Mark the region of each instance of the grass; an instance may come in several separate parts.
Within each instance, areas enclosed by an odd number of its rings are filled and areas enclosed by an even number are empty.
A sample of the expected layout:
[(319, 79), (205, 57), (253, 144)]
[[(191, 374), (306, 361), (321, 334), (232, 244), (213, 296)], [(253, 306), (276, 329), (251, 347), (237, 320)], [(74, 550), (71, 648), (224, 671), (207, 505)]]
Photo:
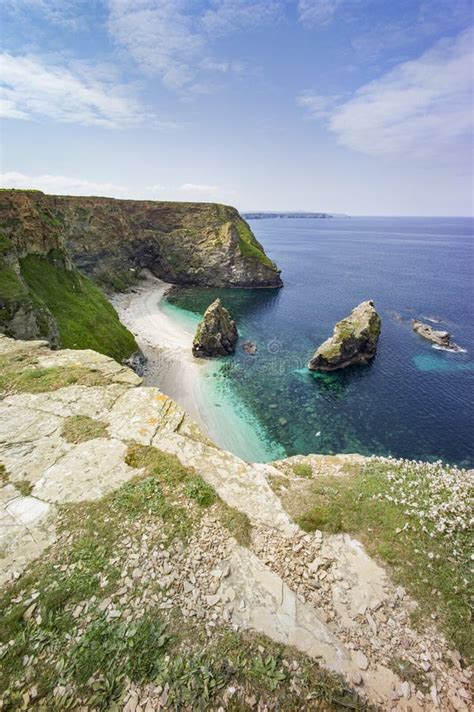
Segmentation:
[(0, 356), (0, 391), (4, 396), (19, 393), (36, 393), (52, 391), (70, 385), (82, 385), (89, 386), (108, 385), (108, 380), (100, 373), (80, 366), (70, 367), (56, 367), (44, 368), (37, 366), (36, 359), (27, 354), (27, 347), (24, 352), (19, 351), (9, 354)]
[(31, 483), (26, 480), (22, 480), (20, 481), (16, 481), (14, 484), (16, 488), (23, 497), (29, 496), (32, 492), (33, 486)]
[[(141, 599), (131, 621), (108, 620), (100, 604), (114, 595), (118, 602), (129, 550), (122, 542), (132, 539), (140, 546), (143, 531), (153, 531), (158, 547), (179, 536), (185, 547), (187, 537), (195, 531), (206, 506), (227, 517), (229, 528), (241, 532), (250, 530), (247, 518), (222, 504), (213, 490), (174, 457), (150, 447), (133, 444), (128, 449), (127, 463), (143, 469), (143, 473), (101, 500), (66, 505), (61, 508), (57, 541), (43, 560), (4, 590), (0, 600), (0, 695), (2, 711), (8, 712), (25, 707), (26, 691), (36, 688), (37, 696), (26, 704), (29, 710), (55, 711), (85, 707), (99, 711), (122, 709), (124, 692), (132, 682), (140, 685), (150, 683), (168, 688), (168, 708), (202, 710), (220, 708), (225, 690), (235, 686), (235, 694), (225, 707), (230, 710), (251, 709), (248, 699), (260, 700), (271, 708), (321, 710), (368, 709), (339, 678), (320, 669), (317, 664), (296, 651), (270, 641), (262, 635), (235, 632), (221, 625), (209, 639), (203, 625), (183, 617), (180, 609), (157, 610), (152, 599)], [(75, 608), (87, 604), (87, 614), (74, 615)], [(134, 582), (133, 597), (139, 595), (140, 582)]]
[(9, 476), (7, 471), (3, 463), (0, 463), (0, 485), (2, 486), (8, 483), (9, 481)]
[(81, 415), (77, 415), (68, 417), (64, 419), (63, 428), (61, 434), (66, 441), (75, 444), (87, 441), (92, 439), (108, 437), (107, 427), (107, 423), (93, 419), (87, 416)]
[[(378, 459), (374, 458), (357, 473), (346, 477), (323, 476), (314, 479), (298, 492), (292, 492), (282, 495), (283, 502), (299, 525), (308, 532), (320, 529), (333, 533), (348, 532), (363, 542), (369, 554), (388, 564), (393, 579), (406, 588), (419, 604), (417, 611), (418, 624), (431, 620), (431, 614), (436, 611), (438, 625), (467, 661), (474, 659), (473, 641), (470, 631), (471, 620), (470, 591), (473, 583), (469, 573), (473, 534), (469, 531), (470, 507), (472, 500), (472, 477), (469, 483), (468, 473), (434, 464)], [(285, 487), (292, 489), (289, 480)]]
[(217, 499), (217, 495), (214, 489), (203, 480), (198, 474), (190, 478), (186, 486), (186, 495), (197, 502), (200, 507), (210, 507)]
[(311, 478), (313, 473), (312, 472), (312, 466), (308, 463), (298, 463), (293, 465), (292, 469), (295, 476), (300, 477), (307, 478)]
[(236, 221), (236, 226), (239, 236), (239, 243), (240, 251), (243, 256), (258, 260), (261, 263), (275, 270), (275, 265), (268, 257), (265, 253), (262, 245), (258, 242), (247, 224), (244, 220), (240, 219)]
[(234, 537), (240, 545), (248, 547), (251, 543), (252, 527), (249, 517), (244, 513), (221, 502), (220, 507), (220, 520), (223, 525)]
[(74, 269), (69, 270), (64, 267), (64, 260), (54, 253), (47, 258), (34, 255), (29, 255), (20, 261), (22, 278), (36, 301), (47, 308), (57, 322), (62, 347), (76, 349), (91, 349), (110, 356), (120, 362), (138, 349), (134, 337), (121, 323), (115, 310), (98, 287)]

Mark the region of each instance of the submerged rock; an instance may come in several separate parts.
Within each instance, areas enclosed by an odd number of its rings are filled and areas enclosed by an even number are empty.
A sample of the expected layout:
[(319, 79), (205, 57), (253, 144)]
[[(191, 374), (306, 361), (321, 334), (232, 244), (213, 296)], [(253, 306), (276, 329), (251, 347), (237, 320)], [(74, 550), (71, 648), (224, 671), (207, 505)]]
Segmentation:
[(242, 347), (244, 351), (250, 355), (256, 355), (257, 351), (257, 347), (255, 343), (250, 341), (247, 341), (243, 343)]
[(234, 353), (238, 337), (237, 326), (229, 313), (222, 305), (220, 299), (216, 299), (207, 309), (202, 320), (197, 329), (193, 342), (192, 352), (195, 357), (211, 357), (224, 356)]
[(460, 347), (451, 340), (451, 336), (448, 331), (435, 330), (429, 325), (413, 319), (412, 324), (412, 329), (424, 338), (430, 341), (434, 344), (453, 351), (459, 351)]
[(344, 368), (356, 364), (365, 364), (375, 355), (381, 327), (381, 319), (374, 307), (374, 303), (370, 300), (361, 303), (352, 311), (350, 315), (336, 324), (332, 337), (326, 340), (317, 350), (308, 365), (309, 370), (326, 372)]

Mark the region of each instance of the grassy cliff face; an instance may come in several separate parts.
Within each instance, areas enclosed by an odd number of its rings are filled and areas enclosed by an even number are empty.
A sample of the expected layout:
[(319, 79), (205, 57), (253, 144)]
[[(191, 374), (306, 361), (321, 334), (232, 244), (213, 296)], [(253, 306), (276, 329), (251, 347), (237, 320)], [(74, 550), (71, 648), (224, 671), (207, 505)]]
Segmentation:
[(99, 288), (70, 265), (70, 261), (65, 253), (54, 247), (46, 255), (30, 254), (20, 258), (11, 240), (3, 235), (0, 239), (0, 331), (10, 336), (29, 339), (44, 338), (52, 345), (70, 348), (90, 348), (121, 361), (131, 356), (138, 348), (132, 334), (121, 324), (114, 309)]
[(234, 208), (217, 204), (134, 201), (45, 195), (39, 191), (1, 190), (0, 195), (0, 332), (21, 339), (46, 338), (52, 346), (75, 348), (91, 348), (120, 360), (129, 357), (137, 348), (132, 335), (120, 323), (115, 311), (105, 298), (98, 286), (121, 292), (135, 282), (140, 270), (145, 267), (161, 278), (179, 284), (246, 287), (279, 287), (281, 283), (278, 270)]
[(65, 269), (63, 260), (60, 255), (50, 254), (47, 258), (34, 255), (29, 255), (21, 260), (21, 275), (33, 300), (43, 306), (53, 315), (58, 327), (60, 343), (63, 348), (80, 349), (89, 348), (112, 357), (121, 362), (138, 349), (133, 335), (121, 323), (114, 309), (100, 290), (87, 278), (74, 269), (70, 270)]

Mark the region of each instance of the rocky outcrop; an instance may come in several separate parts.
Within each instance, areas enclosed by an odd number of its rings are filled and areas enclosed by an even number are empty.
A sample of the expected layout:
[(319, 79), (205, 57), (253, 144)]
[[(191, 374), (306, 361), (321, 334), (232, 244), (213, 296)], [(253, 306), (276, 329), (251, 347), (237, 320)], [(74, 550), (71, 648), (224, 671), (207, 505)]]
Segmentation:
[(0, 233), (9, 238), (20, 257), (30, 254), (46, 255), (51, 249), (60, 249), (66, 252), (77, 268), (95, 280), (118, 291), (131, 282), (142, 268), (147, 268), (158, 277), (173, 283), (222, 287), (278, 287), (282, 285), (277, 267), (267, 256), (248, 226), (235, 208), (218, 204), (123, 200), (95, 197), (78, 197), (46, 195), (38, 191), (2, 190), (0, 194)]
[(413, 319), (412, 324), (412, 329), (422, 337), (434, 344), (449, 350), (456, 351), (460, 350), (460, 347), (452, 341), (451, 336), (448, 331), (435, 330), (429, 325)]
[(373, 301), (365, 301), (357, 306), (350, 315), (336, 324), (332, 337), (326, 340), (316, 351), (308, 366), (309, 370), (325, 372), (333, 371), (357, 364), (365, 364), (374, 357), (381, 328), (381, 320), (375, 308)]
[(238, 335), (237, 328), (235, 322), (231, 317), (229, 313), (222, 305), (220, 299), (216, 299), (207, 309), (201, 322), (198, 327), (194, 338), (192, 350), (193, 355), (197, 357), (213, 357), (226, 356), (234, 353)]
[[(5, 595), (19, 578), (8, 614), (9, 623), (23, 617), (37, 638), (46, 641), (39, 652), (62, 664), (51, 666), (52, 686), (40, 694), (46, 710), (52, 708), (42, 697), (65, 686), (62, 659), (72, 648), (45, 638), (44, 612), (49, 589), (57, 600), (57, 569), (68, 581), (79, 572), (82, 580), (97, 582), (97, 587), (61, 600), (62, 611), (74, 627), (68, 635), (75, 647), (89, 625), (103, 616), (112, 630), (119, 620), (125, 636), (136, 630), (135, 609), (139, 614), (158, 611), (161, 619), (173, 625), (201, 621), (211, 643), (221, 631), (255, 631), (274, 641), (294, 647), (323, 668), (339, 673), (379, 710), (396, 708), (403, 712), (432, 709), (433, 689), (439, 709), (467, 711), (469, 677), (437, 629), (412, 629), (409, 619), (416, 605), (404, 589), (394, 584), (379, 563), (370, 558), (362, 545), (347, 534), (323, 532), (305, 533), (296, 525), (269, 483), (285, 480), (284, 492), (294, 487), (294, 459), (268, 465), (248, 463), (210, 443), (180, 407), (156, 388), (142, 387), (138, 375), (107, 357), (88, 351), (49, 351), (45, 342), (20, 342), (0, 336), (0, 356), (16, 379), (4, 379), (0, 402), (0, 584)], [(126, 513), (132, 501), (133, 525), (113, 549), (113, 563), (104, 555), (95, 528), (89, 526), (100, 517)], [(348, 474), (363, 457), (299, 456), (297, 461), (310, 464), (314, 475)], [(198, 475), (215, 490), (220, 500), (200, 514), (190, 492)], [(78, 443), (65, 436), (65, 426), (80, 418), (102, 425), (102, 432)], [(408, 651), (417, 676), (409, 685), (391, 669), (401, 649)], [(219, 517), (244, 518), (251, 533), (250, 540), (240, 545)], [(24, 702), (36, 679), (25, 678), (15, 687), (5, 684), (0, 692), (0, 705), (13, 689), (25, 710), (35, 706)], [(130, 457), (130, 448), (161, 458), (157, 473), (143, 472), (143, 462)], [(64, 524), (67, 507), (86, 526), (73, 533)], [(45, 563), (50, 589), (37, 588), (36, 563)], [(308, 708), (297, 677), (293, 690), (299, 708)], [(175, 481), (165, 456), (176, 456), (181, 464)], [(164, 484), (171, 489), (181, 486), (178, 511)], [(430, 670), (437, 683), (428, 691), (422, 670)], [(197, 654), (186, 640), (180, 655)], [(185, 529), (173, 529), (190, 512)], [(65, 546), (67, 555), (65, 567), (58, 566)], [(167, 506), (155, 511), (157, 495)], [(79, 703), (74, 686), (67, 698)], [(112, 499), (122, 486), (126, 487), (120, 500)], [(250, 678), (244, 688), (246, 696), (253, 690)], [(81, 552), (80, 565), (70, 552)], [(136, 709), (134, 696), (126, 709)], [(148, 708), (163, 708), (159, 700)], [(296, 484), (312, 482), (297, 477)], [(8, 681), (15, 679), (8, 666)], [(39, 378), (28, 378), (33, 369)], [(91, 529), (94, 539), (84, 538)], [(158, 481), (159, 489), (147, 486)]]

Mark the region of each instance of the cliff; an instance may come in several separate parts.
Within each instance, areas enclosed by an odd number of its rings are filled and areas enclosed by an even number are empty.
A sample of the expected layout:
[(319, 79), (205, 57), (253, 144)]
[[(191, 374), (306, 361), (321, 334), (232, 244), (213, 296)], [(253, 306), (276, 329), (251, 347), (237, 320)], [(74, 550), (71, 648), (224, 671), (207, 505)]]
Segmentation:
[(142, 268), (148, 268), (158, 277), (177, 284), (241, 287), (278, 287), (282, 284), (277, 267), (266, 255), (247, 224), (233, 207), (214, 204), (116, 200), (107, 198), (51, 196), (38, 191), (0, 190), (0, 331), (16, 338), (45, 337), (51, 345), (75, 348), (93, 348), (123, 361), (137, 349), (133, 337), (120, 323), (114, 311), (96, 285), (119, 291), (133, 284)]
[(51, 196), (37, 191), (5, 191), (0, 192), (1, 231), (14, 242), (20, 254), (45, 254), (52, 248), (64, 248), (76, 267), (95, 280), (119, 289), (128, 284), (136, 271), (147, 267), (158, 277), (174, 283), (226, 287), (278, 287), (282, 285), (278, 271), (235, 208), (217, 204), (119, 200), (108, 198)]

